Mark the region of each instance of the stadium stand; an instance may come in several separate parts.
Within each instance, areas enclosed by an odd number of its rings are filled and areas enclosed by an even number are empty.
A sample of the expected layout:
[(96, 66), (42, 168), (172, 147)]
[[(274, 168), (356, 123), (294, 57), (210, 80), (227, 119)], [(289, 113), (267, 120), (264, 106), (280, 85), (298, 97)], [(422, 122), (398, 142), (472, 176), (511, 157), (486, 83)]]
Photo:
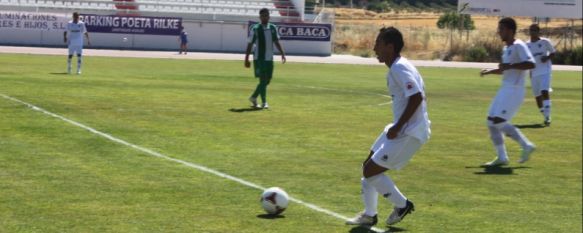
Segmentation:
[(239, 21), (256, 20), (259, 9), (266, 8), (272, 12), (272, 21), (300, 21), (301, 17), (299, 12), (290, 0), (167, 0), (163, 1), (151, 0), (0, 0), (0, 5), (3, 10), (11, 10), (35, 12), (66, 12), (79, 11), (84, 13), (103, 14), (117, 14), (151, 16), (166, 16), (181, 17), (188, 20), (234, 21)]

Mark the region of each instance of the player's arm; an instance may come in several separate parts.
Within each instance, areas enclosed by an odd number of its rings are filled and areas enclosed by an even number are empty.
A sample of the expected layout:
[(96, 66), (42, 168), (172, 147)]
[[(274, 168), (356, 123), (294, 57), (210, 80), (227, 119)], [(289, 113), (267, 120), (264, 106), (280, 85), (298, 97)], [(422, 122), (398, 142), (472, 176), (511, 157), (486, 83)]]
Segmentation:
[(480, 76), (482, 77), (486, 75), (494, 74), (501, 75), (503, 71), (499, 69), (483, 69), (482, 71), (481, 69)]
[(554, 59), (556, 50), (555, 49), (551, 43), (550, 41), (546, 41), (545, 39), (546, 43), (547, 50), (550, 54), (547, 56), (543, 56), (542, 55), (541, 60), (543, 63), (548, 61)]
[(89, 39), (89, 34), (90, 33), (86, 32), (84, 34), (86, 37), (88, 45), (91, 45), (90, 38)]
[(396, 138), (398, 134), (401, 130), (403, 126), (407, 123), (416, 111), (422, 102), (423, 100), (423, 96), (421, 92), (417, 92), (417, 93), (410, 96), (409, 96), (408, 100), (407, 105), (403, 113), (400, 117), (398, 121), (389, 129), (387, 135), (388, 139), (392, 139)]
[(245, 57), (245, 67), (248, 68), (250, 67), (249, 55), (250, 55), (253, 45), (253, 43), (248, 43), (247, 45)]
[(282, 63), (286, 64), (286, 59), (285, 52), (282, 46), (279, 41), (280, 40), (276, 40), (275, 43), (275, 44), (277, 48), (280, 52), (282, 57)]
[(550, 60), (552, 61), (553, 58), (554, 60), (555, 54), (556, 53), (552, 53), (547, 56), (542, 56), (541, 59), (542, 62), (546, 62)]
[(535, 68), (535, 64), (531, 61), (523, 61), (525, 62), (515, 63), (500, 63), (499, 66), (499, 70), (503, 71), (512, 69), (523, 70), (529, 70)]
[(244, 64), (246, 68), (249, 68), (251, 65), (249, 60), (249, 56), (252, 50), (254, 44), (257, 39), (255, 34), (255, 30), (251, 28), (250, 33), (250, 34), (248, 38), (248, 42), (246, 50), (245, 59)]
[(66, 45), (67, 41), (67, 31), (65, 31), (64, 34), (64, 42)]

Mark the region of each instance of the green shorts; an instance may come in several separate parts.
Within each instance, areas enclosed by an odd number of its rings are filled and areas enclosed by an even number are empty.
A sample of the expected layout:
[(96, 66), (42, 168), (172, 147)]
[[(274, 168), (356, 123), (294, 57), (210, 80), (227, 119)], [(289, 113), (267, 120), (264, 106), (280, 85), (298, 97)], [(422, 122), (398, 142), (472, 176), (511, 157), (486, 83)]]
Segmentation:
[(258, 78), (260, 78), (265, 77), (270, 79), (272, 78), (274, 65), (273, 61), (268, 61), (254, 60), (253, 63), (255, 73), (255, 77)]

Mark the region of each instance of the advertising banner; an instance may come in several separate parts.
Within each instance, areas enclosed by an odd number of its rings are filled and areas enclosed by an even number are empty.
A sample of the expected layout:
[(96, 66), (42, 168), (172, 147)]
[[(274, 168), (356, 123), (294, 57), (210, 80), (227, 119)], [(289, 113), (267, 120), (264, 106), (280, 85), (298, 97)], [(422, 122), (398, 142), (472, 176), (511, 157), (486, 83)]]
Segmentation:
[(162, 17), (153, 17), (131, 16), (105, 15), (100, 15), (82, 14), (82, 19), (85, 23), (88, 31), (96, 33), (111, 33), (134, 34), (161, 35), (179, 35), (181, 30), (182, 22), (182, 18)]
[(71, 20), (68, 16), (64, 14), (42, 13), (14, 12), (6, 11), (0, 11), (0, 29), (32, 30), (41, 31), (46, 31), (57, 30), (64, 31), (66, 28), (67, 22)]
[[(290, 40), (313, 41), (317, 41), (330, 42), (332, 33), (332, 25), (328, 24), (315, 24), (293, 23), (277, 23), (272, 23), (277, 26), (279, 36), (281, 40)], [(248, 36), (253, 25), (257, 24), (258, 22), (249, 21), (248, 26)]]

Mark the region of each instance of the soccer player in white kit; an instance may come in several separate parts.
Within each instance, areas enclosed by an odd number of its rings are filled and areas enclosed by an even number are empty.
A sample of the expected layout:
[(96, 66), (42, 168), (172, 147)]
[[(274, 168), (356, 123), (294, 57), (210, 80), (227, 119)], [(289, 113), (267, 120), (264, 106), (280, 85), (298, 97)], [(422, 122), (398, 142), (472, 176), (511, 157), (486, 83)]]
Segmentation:
[(551, 88), (552, 60), (556, 51), (549, 39), (540, 37), (540, 28), (538, 24), (532, 24), (529, 28), (530, 36), (530, 40), (527, 44), (536, 61), (535, 68), (531, 70), (531, 87), (536, 100), (537, 105), (544, 117), (544, 124), (548, 127), (551, 123), (551, 102), (549, 93)]
[(429, 138), (430, 134), (430, 123), (426, 108), (424, 85), (423, 79), (415, 67), (406, 59), (399, 55), (404, 45), (402, 34), (394, 27), (382, 28), (376, 40), (374, 50), (380, 63), (385, 63), (389, 70), (386, 77), (389, 91), (393, 98), (393, 124), (388, 124), (372, 146), (369, 156), (363, 163), (362, 194), (365, 210), (354, 218), (347, 221), (346, 224), (371, 226), (377, 223), (377, 213), (378, 195), (380, 194), (394, 204), (394, 210), (386, 220), (386, 224), (391, 225), (401, 221), (405, 216), (414, 210), (414, 204), (402, 194), (390, 177), (383, 173), (388, 170), (398, 170), (404, 167), (414, 155)]
[(535, 66), (535, 61), (526, 44), (519, 39), (515, 39), (516, 29), (516, 22), (511, 18), (504, 18), (499, 21), (498, 28), (498, 33), (500, 37), (505, 43), (502, 56), (502, 60), (497, 69), (485, 69), (480, 72), (481, 76), (492, 74), (500, 74), (503, 76), (502, 81), (502, 85), (491, 104), (487, 119), (487, 123), (491, 138), (497, 152), (497, 158), (483, 165), (488, 166), (499, 166), (508, 164), (508, 157), (504, 141), (504, 134), (516, 141), (522, 146), (522, 154), (519, 163), (523, 163), (528, 160), (531, 153), (535, 150), (535, 146), (514, 126), (510, 122), (519, 109), (524, 99), (526, 73)]
[(84, 43), (83, 34), (87, 39), (88, 46), (90, 44), (89, 35), (86, 28), (84, 22), (80, 21), (78, 12), (73, 12), (73, 20), (68, 23), (66, 31), (64, 33), (64, 41), (68, 46), (69, 51), (68, 55), (67, 72), (69, 75), (71, 72), (71, 65), (72, 57), (76, 54), (78, 58), (77, 63), (77, 74), (81, 74), (82, 60), (82, 52)]

